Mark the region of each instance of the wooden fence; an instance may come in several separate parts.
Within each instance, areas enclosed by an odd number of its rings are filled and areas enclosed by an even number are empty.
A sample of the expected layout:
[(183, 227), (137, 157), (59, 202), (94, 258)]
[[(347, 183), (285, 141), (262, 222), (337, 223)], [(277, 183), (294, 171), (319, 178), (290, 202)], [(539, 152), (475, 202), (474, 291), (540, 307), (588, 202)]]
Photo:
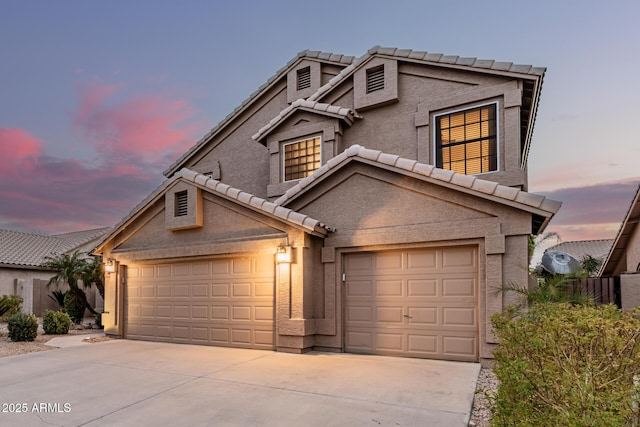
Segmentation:
[(573, 284), (575, 288), (574, 289), (579, 291), (594, 298), (596, 304), (615, 304), (619, 307), (621, 307), (620, 291), (619, 276), (615, 277), (602, 277), (578, 279)]

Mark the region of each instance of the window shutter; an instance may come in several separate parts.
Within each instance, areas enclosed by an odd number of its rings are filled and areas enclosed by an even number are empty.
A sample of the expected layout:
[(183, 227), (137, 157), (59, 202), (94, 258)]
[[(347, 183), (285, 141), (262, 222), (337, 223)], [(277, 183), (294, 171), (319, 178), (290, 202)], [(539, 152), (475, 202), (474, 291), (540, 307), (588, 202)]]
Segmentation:
[(188, 198), (187, 191), (182, 191), (175, 194), (175, 215), (176, 217), (180, 216), (184, 216), (188, 215)]
[(311, 87), (311, 72), (310, 67), (308, 67), (297, 71), (297, 90), (301, 90), (306, 89)]
[(384, 89), (384, 67), (379, 67), (367, 71), (367, 94), (375, 91)]

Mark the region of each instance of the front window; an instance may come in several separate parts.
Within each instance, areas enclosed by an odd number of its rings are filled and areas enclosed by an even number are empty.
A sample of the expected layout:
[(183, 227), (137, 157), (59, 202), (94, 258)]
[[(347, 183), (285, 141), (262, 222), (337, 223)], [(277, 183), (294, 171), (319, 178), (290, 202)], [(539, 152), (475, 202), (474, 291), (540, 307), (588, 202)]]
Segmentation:
[(444, 114), (436, 117), (436, 166), (445, 169), (464, 174), (478, 174), (497, 170), (497, 142), (496, 103), (475, 108)]
[(289, 181), (304, 178), (308, 176), (320, 167), (321, 160), (320, 137), (315, 137), (309, 139), (285, 144), (283, 145), (284, 169), (284, 181)]

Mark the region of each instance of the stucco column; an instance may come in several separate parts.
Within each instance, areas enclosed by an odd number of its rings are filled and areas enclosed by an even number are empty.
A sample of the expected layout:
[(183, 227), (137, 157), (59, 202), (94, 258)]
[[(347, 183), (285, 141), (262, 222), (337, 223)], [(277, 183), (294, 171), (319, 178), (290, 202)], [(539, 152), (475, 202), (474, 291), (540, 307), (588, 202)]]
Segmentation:
[(482, 319), (485, 335), (485, 342), (490, 343), (497, 343), (496, 339), (493, 333), (490, 319), (492, 315), (503, 310), (503, 295), (498, 291), (503, 285), (503, 256), (505, 252), (505, 235), (492, 235), (485, 238), (485, 250), (486, 262), (484, 300), (485, 298), (485, 314)]
[(621, 302), (623, 310), (629, 310), (640, 306), (640, 273), (620, 274), (620, 280)]

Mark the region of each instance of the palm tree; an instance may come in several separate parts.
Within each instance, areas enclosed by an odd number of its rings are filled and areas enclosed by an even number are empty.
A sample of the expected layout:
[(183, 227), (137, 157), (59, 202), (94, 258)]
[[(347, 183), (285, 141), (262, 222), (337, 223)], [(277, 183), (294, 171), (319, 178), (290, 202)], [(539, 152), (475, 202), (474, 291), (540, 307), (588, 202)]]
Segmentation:
[[(40, 265), (43, 269), (56, 272), (56, 275), (51, 278), (47, 284), (47, 288), (54, 283), (57, 287), (61, 283), (67, 283), (70, 290), (66, 293), (64, 302), (66, 311), (75, 323), (81, 323), (83, 318), (85, 307), (94, 315), (98, 313), (91, 307), (86, 298), (86, 294), (78, 285), (86, 269), (87, 261), (83, 258), (81, 252), (76, 251), (72, 254), (59, 254), (45, 257), (45, 261)], [(83, 283), (85, 287), (90, 287), (91, 283)]]
[(96, 257), (91, 257), (90, 261), (86, 262), (84, 271), (81, 277), (83, 282), (88, 285), (92, 285), (96, 286), (100, 295), (104, 300), (104, 272), (103, 268), (102, 257), (98, 256)]

